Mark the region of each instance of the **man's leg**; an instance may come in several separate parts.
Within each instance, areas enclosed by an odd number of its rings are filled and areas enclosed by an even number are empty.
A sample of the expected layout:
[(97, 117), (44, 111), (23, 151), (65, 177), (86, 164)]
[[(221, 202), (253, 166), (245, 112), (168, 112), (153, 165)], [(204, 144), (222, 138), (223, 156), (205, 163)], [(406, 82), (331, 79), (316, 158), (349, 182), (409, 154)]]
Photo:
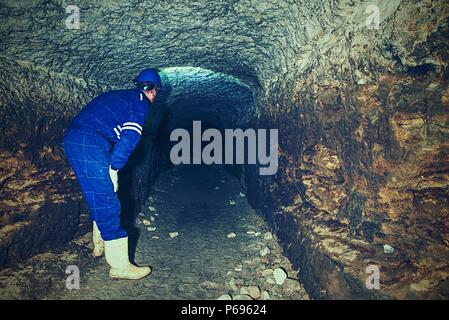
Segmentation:
[(110, 276), (114, 278), (135, 279), (139, 279), (151, 273), (150, 267), (137, 267), (130, 264), (128, 254), (128, 239), (126, 231), (121, 228), (120, 223), (120, 213), (121, 209), (119, 199), (114, 191), (112, 182), (109, 176), (109, 161), (107, 151), (101, 148), (99, 138), (85, 134), (69, 138), (65, 141), (64, 146), (67, 156), (74, 170), (80, 184), (91, 213), (91, 219), (95, 222), (104, 241), (106, 260), (111, 265)]
[(105, 150), (100, 147), (98, 142), (98, 138), (87, 134), (74, 132), (68, 135), (64, 142), (64, 147), (65, 153), (74, 171), (84, 196), (85, 200), (89, 207), (91, 220), (95, 221), (103, 239), (110, 240), (128, 236), (126, 232), (120, 226), (120, 213), (121, 209), (119, 200), (116, 193), (114, 192), (112, 182), (109, 176), (109, 160)]
[(109, 273), (111, 278), (130, 279), (140, 279), (151, 273), (151, 268), (147, 267), (136, 267), (129, 262), (128, 249), (128, 238), (127, 233), (120, 227), (120, 218), (121, 206), (109, 175), (109, 162), (106, 157), (96, 157), (97, 160), (101, 158), (101, 161), (92, 161), (87, 164), (87, 169), (88, 178), (95, 187), (94, 197), (96, 209), (96, 223), (104, 240), (105, 252), (106, 259), (111, 268)]
[(63, 141), (63, 146), (66, 157), (71, 166), (74, 171), (84, 196), (84, 198), (90, 209), (90, 217), (93, 222), (92, 232), (93, 248), (93, 257), (100, 257), (104, 255), (104, 242), (101, 236), (101, 234), (95, 221), (95, 213), (93, 207), (93, 203), (91, 194), (93, 190), (92, 189), (86, 178), (86, 172), (84, 168), (85, 159), (83, 157), (84, 153), (83, 148), (83, 144), (84, 138), (81, 133), (67, 132)]

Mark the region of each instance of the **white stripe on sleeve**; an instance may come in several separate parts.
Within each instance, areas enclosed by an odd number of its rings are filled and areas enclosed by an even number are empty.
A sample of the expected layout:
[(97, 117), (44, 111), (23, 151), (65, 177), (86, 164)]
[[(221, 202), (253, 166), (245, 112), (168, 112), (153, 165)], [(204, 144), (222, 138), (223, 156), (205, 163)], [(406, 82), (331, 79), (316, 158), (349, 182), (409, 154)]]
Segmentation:
[(139, 133), (140, 136), (142, 134), (141, 130), (138, 129), (138, 128), (131, 126), (125, 126), (121, 129), (124, 130), (133, 130)]
[(118, 128), (114, 128), (114, 130), (117, 136), (117, 138), (120, 138), (120, 132), (116, 129)]
[(137, 123), (133, 122), (127, 122), (122, 125), (124, 126), (134, 126), (141, 130), (142, 131), (143, 129), (141, 125)]

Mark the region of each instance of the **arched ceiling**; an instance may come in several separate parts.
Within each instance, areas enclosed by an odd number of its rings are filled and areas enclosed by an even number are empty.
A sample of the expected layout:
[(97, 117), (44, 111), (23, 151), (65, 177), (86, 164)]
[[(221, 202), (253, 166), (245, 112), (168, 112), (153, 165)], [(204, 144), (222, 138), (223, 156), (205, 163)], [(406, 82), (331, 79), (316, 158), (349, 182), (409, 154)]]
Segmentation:
[[(0, 14), (2, 20), (0, 48), (1, 54), (11, 59), (26, 60), (55, 72), (68, 74), (79, 78), (94, 79), (102, 83), (120, 86), (126, 85), (143, 67), (199, 67), (232, 75), (255, 87), (287, 72), (290, 57), (300, 52), (317, 24), (317, 14), (326, 9), (320, 1), (271, 1), (265, 0), (223, 1), (219, 0), (205, 1), (156, 1), (152, 0), (104, 1), (68, 1), (54, 0), (18, 1), (7, 0), (0, 3)], [(68, 29), (65, 22), (72, 14), (66, 12), (68, 6), (74, 4), (79, 7), (79, 29)]]

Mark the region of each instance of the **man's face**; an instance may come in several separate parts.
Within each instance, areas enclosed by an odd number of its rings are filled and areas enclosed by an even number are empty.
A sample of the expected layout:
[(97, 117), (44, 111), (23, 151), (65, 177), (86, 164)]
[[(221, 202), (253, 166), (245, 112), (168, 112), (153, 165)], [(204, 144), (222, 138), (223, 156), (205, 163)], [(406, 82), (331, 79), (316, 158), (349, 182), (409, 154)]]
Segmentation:
[(145, 93), (147, 97), (150, 101), (152, 103), (153, 103), (155, 98), (156, 98), (157, 94), (157, 90), (155, 87), (154, 89), (147, 91), (145, 91)]

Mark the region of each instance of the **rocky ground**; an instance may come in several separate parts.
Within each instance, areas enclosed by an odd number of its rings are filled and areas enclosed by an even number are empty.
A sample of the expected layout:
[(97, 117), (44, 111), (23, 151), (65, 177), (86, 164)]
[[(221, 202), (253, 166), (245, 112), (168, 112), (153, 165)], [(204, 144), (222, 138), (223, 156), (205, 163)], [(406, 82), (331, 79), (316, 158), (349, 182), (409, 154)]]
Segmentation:
[[(135, 258), (138, 264), (150, 263), (154, 272), (148, 277), (139, 281), (109, 280), (108, 267), (104, 258), (96, 259), (90, 256), (91, 244), (90, 233), (74, 241), (60, 251), (38, 255), (12, 269), (6, 269), (0, 272), (0, 298), (5, 299), (228, 299), (240, 300), (261, 299), (309, 299), (297, 278), (298, 270), (293, 270), (289, 260), (284, 257), (275, 235), (270, 232), (266, 223), (249, 205), (237, 179), (225, 172), (223, 168), (186, 166), (169, 170), (160, 176), (148, 201), (136, 220), (136, 225), (140, 232)], [(69, 290), (65, 289), (65, 280), (69, 275), (65, 271), (68, 265), (77, 265), (80, 270), (80, 290)]]

